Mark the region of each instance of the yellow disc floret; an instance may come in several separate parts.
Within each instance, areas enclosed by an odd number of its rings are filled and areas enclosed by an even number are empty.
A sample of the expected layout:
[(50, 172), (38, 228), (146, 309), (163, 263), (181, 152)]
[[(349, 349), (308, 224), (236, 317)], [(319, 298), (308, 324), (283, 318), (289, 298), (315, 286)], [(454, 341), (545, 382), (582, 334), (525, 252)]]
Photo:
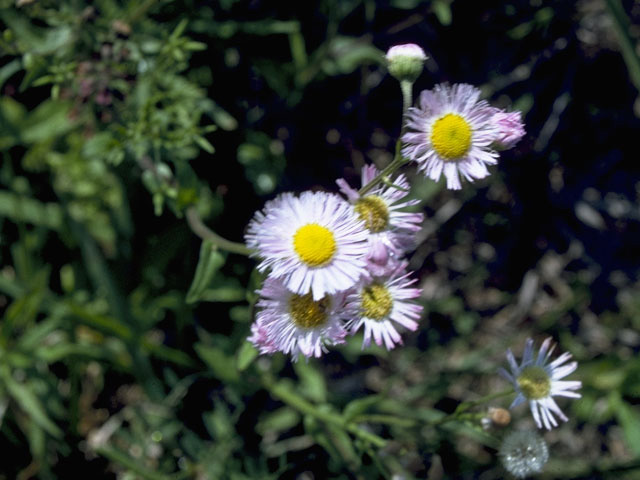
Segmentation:
[(523, 369), (521, 373), (517, 378), (517, 382), (522, 392), (528, 400), (538, 400), (546, 397), (549, 395), (551, 388), (551, 380), (549, 375), (542, 367), (536, 366), (528, 366)]
[(393, 299), (388, 289), (383, 284), (375, 283), (363, 288), (361, 295), (361, 306), (363, 316), (379, 321), (384, 319), (391, 311), (393, 304)]
[(435, 121), (432, 127), (431, 140), (433, 147), (440, 156), (446, 161), (450, 161), (458, 159), (464, 156), (468, 151), (471, 145), (472, 135), (472, 130), (468, 122), (462, 116), (453, 113), (449, 113)]
[(373, 233), (377, 233), (386, 229), (389, 221), (389, 211), (385, 201), (378, 196), (374, 195), (370, 195), (361, 198), (355, 203), (354, 207), (360, 219), (364, 221), (366, 228)]
[(302, 261), (306, 264), (312, 267), (317, 267), (325, 265), (330, 262), (336, 251), (336, 242), (333, 233), (327, 228), (314, 223), (310, 223), (299, 228), (294, 235), (293, 240), (294, 250)]
[(314, 301), (311, 293), (303, 295), (294, 294), (290, 297), (289, 304), (289, 310), (292, 320), (298, 327), (307, 328), (315, 328), (321, 326), (327, 322), (327, 315), (326, 311), (328, 306), (329, 301), (326, 297), (318, 301)]

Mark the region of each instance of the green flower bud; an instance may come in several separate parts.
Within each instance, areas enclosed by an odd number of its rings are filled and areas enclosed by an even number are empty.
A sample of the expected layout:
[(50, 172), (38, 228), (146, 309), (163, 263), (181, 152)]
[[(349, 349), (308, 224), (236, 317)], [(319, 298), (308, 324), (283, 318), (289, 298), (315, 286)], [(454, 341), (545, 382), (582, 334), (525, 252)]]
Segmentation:
[(422, 72), (424, 62), (427, 58), (426, 54), (418, 45), (412, 44), (396, 45), (390, 48), (386, 55), (389, 73), (395, 78), (400, 81), (407, 81), (413, 83)]

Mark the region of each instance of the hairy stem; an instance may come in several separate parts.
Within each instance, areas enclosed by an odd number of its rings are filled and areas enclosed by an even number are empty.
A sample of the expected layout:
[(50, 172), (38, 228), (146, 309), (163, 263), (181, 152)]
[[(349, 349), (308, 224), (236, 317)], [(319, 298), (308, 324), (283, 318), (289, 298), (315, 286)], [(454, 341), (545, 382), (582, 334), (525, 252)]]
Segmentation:
[(346, 431), (376, 447), (381, 448), (387, 444), (386, 440), (352, 423), (347, 423), (341, 414), (323, 411), (294, 392), (283, 383), (276, 383), (271, 377), (263, 376), (263, 384), (269, 391), (272, 395), (305, 415), (309, 415), (323, 422), (333, 425)]

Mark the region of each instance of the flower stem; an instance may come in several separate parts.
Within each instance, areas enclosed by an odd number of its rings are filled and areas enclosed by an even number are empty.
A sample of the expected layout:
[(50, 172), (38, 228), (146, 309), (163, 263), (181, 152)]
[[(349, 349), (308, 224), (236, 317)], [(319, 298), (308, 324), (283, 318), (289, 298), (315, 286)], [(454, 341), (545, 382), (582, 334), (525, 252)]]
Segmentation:
[[(399, 139), (396, 143), (395, 153), (393, 161), (386, 167), (372, 180), (361, 188), (358, 192), (360, 196), (364, 195), (374, 188), (378, 183), (383, 182), (388, 184), (392, 184), (389, 176), (393, 173), (408, 161), (403, 158), (401, 152), (401, 139)], [(412, 93), (413, 83), (405, 80), (400, 82), (403, 99), (403, 107), (401, 125), (401, 131), (400, 138), (401, 138), (405, 130), (405, 124), (404, 119), (406, 114), (412, 103)]]
[(264, 375), (262, 382), (272, 395), (305, 415), (309, 415), (319, 420), (347, 431), (374, 446), (381, 448), (387, 444), (386, 440), (351, 423), (346, 422), (340, 414), (331, 412), (323, 411), (294, 392), (284, 383), (280, 382), (276, 382), (270, 376)]
[(404, 117), (408, 110), (408, 108), (412, 106), (412, 91), (413, 83), (403, 79), (400, 83), (403, 99), (403, 110), (402, 125), (404, 125)]
[(242, 243), (230, 241), (222, 237), (211, 230), (205, 225), (199, 215), (195, 206), (189, 206), (186, 211), (186, 216), (187, 222), (192, 231), (201, 238), (208, 240), (215, 244), (217, 247), (230, 252), (248, 256), (252, 253), (252, 250)]
[(485, 396), (473, 401), (461, 402), (454, 412), (430, 423), (432, 425), (440, 425), (452, 421), (461, 419), (469, 415), (464, 413), (471, 408), (488, 402), (495, 399), (510, 395), (515, 392), (512, 388), (507, 390)]
[(399, 139), (396, 143), (396, 149), (395, 156), (392, 162), (386, 167), (373, 179), (359, 190), (358, 193), (361, 196), (365, 195), (379, 183), (385, 181), (389, 181), (389, 176), (408, 161), (402, 157), (400, 150), (401, 146), (401, 142)]

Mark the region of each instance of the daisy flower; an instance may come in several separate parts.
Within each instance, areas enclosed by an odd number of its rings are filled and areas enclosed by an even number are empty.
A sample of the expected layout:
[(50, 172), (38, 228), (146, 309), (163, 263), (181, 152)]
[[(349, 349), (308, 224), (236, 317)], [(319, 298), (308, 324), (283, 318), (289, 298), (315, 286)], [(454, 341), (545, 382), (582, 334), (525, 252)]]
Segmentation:
[[(398, 188), (390, 186), (378, 186), (362, 197), (357, 191), (349, 186), (345, 179), (340, 179), (336, 181), (341, 191), (353, 205), (358, 217), (363, 221), (369, 233), (368, 238), (369, 249), (367, 256), (370, 271), (375, 275), (381, 275), (387, 267), (390, 257), (397, 258), (413, 245), (415, 232), (419, 230), (424, 217), (422, 213), (414, 213), (401, 211), (407, 207), (417, 204), (418, 200), (404, 200), (409, 189), (409, 184), (405, 176), (401, 174), (393, 182)], [(378, 175), (378, 171), (374, 165), (364, 166), (361, 173), (361, 186), (366, 185)]]
[(571, 354), (565, 352), (552, 362), (548, 362), (555, 346), (551, 346), (552, 338), (547, 338), (542, 344), (536, 357), (534, 357), (532, 338), (527, 340), (521, 364), (518, 365), (510, 348), (507, 352), (507, 359), (510, 366), (511, 374), (500, 368), (500, 374), (513, 384), (517, 394), (510, 408), (514, 407), (524, 402), (528, 401), (535, 422), (540, 429), (543, 425), (548, 430), (558, 425), (554, 414), (564, 421), (569, 421), (554, 401), (553, 396), (561, 396), (573, 398), (581, 398), (580, 394), (573, 391), (581, 388), (581, 381), (564, 381), (560, 380), (576, 370), (577, 362), (565, 363), (571, 358)]
[(417, 162), (419, 170), (434, 181), (438, 181), (443, 172), (447, 180), (447, 189), (461, 189), (460, 175), (469, 181), (486, 177), (489, 173), (486, 166), (496, 164), (498, 155), (490, 146), (497, 136), (497, 129), (492, 109), (485, 100), (479, 100), (480, 91), (469, 84), (458, 84), (451, 86), (439, 83), (433, 90), (423, 91), (420, 96), (418, 108), (410, 108), (407, 114), (406, 126), (408, 130), (402, 137), (404, 145), (402, 152), (403, 156)]
[(313, 300), (320, 300), (326, 295), (349, 289), (366, 273), (365, 256), (368, 250), (367, 232), (351, 206), (336, 194), (305, 192), (298, 197), (290, 193), (283, 194), (266, 204), (263, 212), (257, 212), (249, 225), (245, 238), (248, 246), (262, 259), (258, 266), (260, 272), (270, 269), (270, 276), (281, 279), (286, 287), (295, 293), (303, 295), (312, 292)]
[(343, 344), (347, 331), (344, 326), (345, 315), (344, 302), (344, 295), (326, 296), (316, 301), (309, 293), (302, 295), (291, 292), (280, 279), (267, 278), (262, 288), (257, 292), (261, 297), (256, 305), (260, 309), (252, 326), (252, 335), (247, 339), (263, 354), (271, 354), (278, 351), (292, 355), (294, 362), (301, 353), (306, 357), (320, 357), (326, 350), (326, 345)]
[(409, 288), (417, 279), (407, 279), (410, 273), (405, 272), (407, 262), (402, 262), (391, 274), (385, 277), (376, 277), (364, 282), (353, 292), (347, 296), (345, 307), (352, 319), (346, 326), (354, 333), (364, 326), (363, 348), (370, 345), (372, 337), (377, 345), (381, 346), (383, 343), (389, 351), (397, 344), (402, 344), (402, 339), (393, 324), (401, 325), (411, 331), (415, 331), (418, 326), (417, 321), (421, 315), (423, 307), (411, 301), (420, 296), (420, 289)]

